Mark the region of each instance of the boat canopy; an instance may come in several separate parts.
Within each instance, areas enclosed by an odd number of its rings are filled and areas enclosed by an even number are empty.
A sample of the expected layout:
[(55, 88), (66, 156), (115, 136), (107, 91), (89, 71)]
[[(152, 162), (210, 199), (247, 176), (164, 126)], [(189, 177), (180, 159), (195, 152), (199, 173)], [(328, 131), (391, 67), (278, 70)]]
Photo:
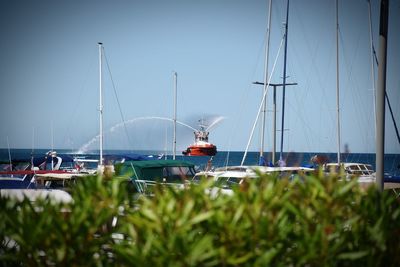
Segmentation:
[(176, 160), (155, 160), (153, 161), (128, 161), (124, 162), (122, 167), (121, 174), (129, 174), (135, 180), (150, 180), (154, 181), (167, 182), (182, 181), (182, 179), (190, 178), (190, 179), (194, 176), (195, 172), (194, 168), (195, 166), (194, 164), (189, 162)]

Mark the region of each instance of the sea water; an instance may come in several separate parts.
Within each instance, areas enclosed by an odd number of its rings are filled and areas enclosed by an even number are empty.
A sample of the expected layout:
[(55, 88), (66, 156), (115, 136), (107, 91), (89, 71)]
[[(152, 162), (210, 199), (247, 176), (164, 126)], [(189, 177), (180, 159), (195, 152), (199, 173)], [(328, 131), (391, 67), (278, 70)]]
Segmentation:
[[(204, 169), (210, 159), (213, 167), (234, 166), (240, 165), (242, 161), (244, 153), (243, 151), (219, 151), (214, 157), (206, 156), (191, 156), (177, 155), (176, 159), (188, 161), (194, 163), (198, 169)], [(285, 161), (287, 166), (308, 166), (312, 164), (311, 157), (318, 154), (326, 156), (330, 162), (337, 162), (337, 154), (335, 153), (298, 152), (289, 152), (283, 153), (282, 157)], [(340, 159), (344, 162), (355, 162), (369, 164), (371, 164), (375, 170), (375, 154), (369, 153), (343, 153)], [(36, 149), (33, 151), (30, 149), (10, 149), (11, 159), (29, 159), (32, 157), (42, 157), (50, 150), (46, 149)], [(384, 167), (385, 173), (396, 175), (400, 175), (400, 154), (385, 154), (384, 159)], [(155, 157), (159, 157), (160, 151), (136, 151), (114, 150), (105, 150), (103, 154), (119, 154), (121, 155), (131, 153), (146, 155), (152, 155)], [(248, 152), (243, 165), (258, 165), (259, 161), (259, 152)], [(6, 149), (0, 149), (0, 162), (9, 162), (9, 151)], [(60, 154), (79, 155), (74, 153), (74, 151), (61, 149), (56, 151)], [(267, 163), (271, 163), (272, 153), (265, 153), (264, 156)], [(97, 150), (84, 155), (89, 155), (93, 157), (99, 154)], [(172, 155), (167, 155), (166, 159), (172, 159)], [(276, 158), (279, 159), (279, 153), (277, 153)], [(161, 159), (165, 159), (165, 155), (163, 155)]]

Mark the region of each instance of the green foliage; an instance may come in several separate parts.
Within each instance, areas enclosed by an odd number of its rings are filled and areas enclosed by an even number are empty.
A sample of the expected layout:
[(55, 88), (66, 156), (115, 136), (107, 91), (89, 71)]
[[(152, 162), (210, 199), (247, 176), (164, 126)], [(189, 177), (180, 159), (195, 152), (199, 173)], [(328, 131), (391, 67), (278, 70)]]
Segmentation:
[[(212, 182), (203, 181), (200, 185), (193, 185), (183, 190), (156, 186), (152, 196), (135, 197), (132, 193), (128, 193), (126, 179), (119, 177), (108, 179), (96, 177), (88, 177), (79, 182), (73, 190), (73, 204), (52, 204), (47, 200), (33, 204), (26, 201), (19, 203), (6, 199), (0, 199), (0, 237), (3, 241), (0, 248), (0, 259), (3, 265), (14, 266), (18, 264), (33, 266), (51, 265), (64, 266), (234, 266), (393, 266), (400, 262), (400, 247), (398, 243), (400, 235), (400, 204), (396, 196), (387, 191), (380, 193), (373, 186), (367, 190), (360, 189), (356, 180), (347, 182), (339, 181), (333, 176), (328, 178), (321, 175), (298, 177), (291, 181), (261, 174), (259, 179), (248, 180), (238, 188), (232, 196), (211, 193)], [(119, 218), (116, 227), (111, 225), (113, 218)], [(121, 234), (122, 239), (115, 238), (115, 233)], [(14, 241), (18, 246), (10, 246)]]
[[(0, 199), (1, 210), (0, 214), (2, 241), (0, 251), (0, 257), (1, 265), (15, 266), (19, 262), (29, 266), (44, 266), (48, 265), (67, 266), (101, 266), (109, 262), (106, 249), (112, 246), (112, 239), (109, 224), (114, 216), (118, 216), (120, 207), (125, 205), (126, 200), (125, 190), (121, 189), (119, 181), (105, 181), (98, 177), (86, 177), (73, 188), (72, 195), (74, 202), (70, 204), (54, 204), (48, 199), (32, 203), (28, 201), (18, 202), (6, 199)], [(12, 242), (3, 242), (10, 239)], [(14, 240), (17, 245), (13, 245)]]

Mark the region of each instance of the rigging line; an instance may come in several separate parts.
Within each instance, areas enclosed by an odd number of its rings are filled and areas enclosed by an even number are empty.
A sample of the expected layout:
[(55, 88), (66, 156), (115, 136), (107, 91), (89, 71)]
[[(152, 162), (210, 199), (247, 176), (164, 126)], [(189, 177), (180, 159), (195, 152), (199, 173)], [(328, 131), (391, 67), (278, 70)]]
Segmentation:
[[(309, 75), (305, 73), (306, 84), (303, 88), (306, 90), (294, 90), (294, 98), (297, 105), (292, 105), (294, 104), (290, 102), (290, 99), (286, 99), (287, 105), (288, 103), (288, 108), (290, 108), (294, 110), (294, 115), (295, 113), (298, 117), (302, 119), (302, 115), (305, 109), (298, 108), (303, 106), (304, 100), (304, 99), (308, 99), (309, 90), (307, 90), (310, 86), (310, 82)], [(297, 60), (294, 60), (294, 62), (300, 62), (302, 61), (299, 56), (299, 53), (297, 53), (296, 46), (292, 47), (288, 47), (288, 48), (292, 53)], [(296, 72), (296, 68), (294, 67), (293, 60), (289, 59), (288, 58), (288, 62), (289, 68), (293, 74), (294, 77), (297, 77)], [(310, 149), (312, 143), (310, 138), (311, 134), (305, 134), (305, 138), (308, 149)], [(304, 120), (302, 120), (303, 122), (303, 127), (305, 127), (304, 125), (308, 126)], [(301, 21), (300, 17), (296, 16), (295, 17), (301, 22)], [(289, 119), (288, 122), (292, 122)], [(311, 127), (307, 127), (308, 129)], [(301, 85), (300, 88), (298, 89), (301, 89)]]
[[(265, 97), (268, 91), (267, 89), (266, 91), (264, 91), (263, 97), (259, 107), (257, 115), (251, 131), (250, 137), (247, 144), (242, 161), (241, 162), (241, 166), (243, 166), (245, 160), (247, 155), (250, 144), (251, 141), (254, 133), (255, 128), (257, 124), (261, 110), (263, 106), (264, 100), (265, 102)], [(285, 35), (284, 35), (281, 40), (281, 42), (275, 59), (271, 73), (268, 80), (268, 85), (270, 84), (272, 77), (273, 73), (274, 73), (278, 58), (279, 58), (280, 51), (282, 47), (284, 39), (285, 39)]]
[(394, 116), (391, 106), (388, 95), (387, 96), (387, 92), (385, 92), (385, 97), (387, 101), (390, 112), (392, 119), (395, 129), (397, 137), (399, 143), (400, 145), (400, 137), (398, 129)]
[[(237, 121), (241, 121), (243, 118), (244, 113), (245, 115), (244, 108), (245, 104), (248, 103), (250, 88), (251, 90), (251, 85), (249, 85), (241, 95), (240, 98), (239, 108), (235, 111), (237, 111), (235, 118), (238, 118)], [(229, 135), (229, 137), (227, 141), (228, 145), (227, 154), (225, 158), (224, 165), (227, 166), (229, 165), (230, 154), (233, 140), (237, 135), (237, 130), (239, 127), (239, 123), (235, 123), (232, 127), (232, 135)], [(257, 60), (253, 70), (251, 74), (248, 75), (252, 77), (251, 80), (255, 80), (254, 79), (255, 75), (260, 64), (260, 59), (262, 51), (265, 46), (266, 40), (267, 35), (265, 34), (262, 42), (258, 50), (257, 56)], [(249, 78), (248, 83), (249, 84), (250, 84), (249, 80), (250, 80)]]
[(373, 19), (371, 15), (371, 0), (367, 0), (369, 7), (369, 23), (370, 31), (371, 45), (373, 57), (375, 60), (377, 66), (378, 64), (378, 59), (377, 57), (375, 48), (374, 44), (373, 31), (372, 33), (373, 26), (372, 28), (373, 24), (372, 19)]
[(113, 89), (116, 99), (118, 105), (119, 111), (124, 127), (125, 132), (127, 137), (129, 146), (132, 148), (133, 148), (132, 143), (130, 139), (130, 137), (128, 133), (124, 117), (122, 111), (118, 96), (116, 90), (115, 84), (113, 79), (108, 61), (104, 48), (103, 49), (103, 53), (106, 63), (107, 67), (110, 77), (112, 83)]
[[(327, 86), (325, 82), (328, 78), (327, 78), (331, 73), (329, 69), (332, 63), (333, 55), (334, 54), (330, 53), (327, 62), (327, 68), (319, 68), (317, 65), (317, 60), (321, 45), (318, 37), (318, 41), (315, 50), (311, 47), (309, 42), (306, 38), (305, 42), (307, 43), (308, 51), (310, 55), (311, 62), (311, 66), (306, 74), (306, 78), (307, 84), (303, 87), (307, 93), (305, 97), (307, 98), (310, 92), (312, 93), (312, 87), (316, 85), (322, 90), (318, 90), (318, 94), (322, 95), (323, 101), (319, 101), (318, 109), (320, 112), (316, 112), (320, 115), (318, 117), (319, 129), (323, 128), (323, 126), (327, 119), (325, 114), (329, 114), (328, 115), (331, 121), (335, 121), (332, 112), (321, 112), (325, 109), (329, 106), (326, 100), (330, 98), (327, 95)], [(309, 133), (306, 138), (310, 147), (310, 143), (315, 146), (315, 138), (319, 139), (317, 146), (320, 147), (322, 138), (321, 133), (316, 131), (305, 122), (302, 125), (308, 126)], [(312, 82), (309, 75), (318, 77), (317, 78), (316, 82)], [(301, 24), (304, 36), (305, 34), (304, 26), (302, 22)], [(299, 14), (295, 12), (295, 16), (299, 17)], [(315, 93), (310, 96), (315, 98)], [(325, 72), (321, 73), (321, 69), (325, 70)], [(294, 53), (295, 57), (299, 54)], [(333, 41), (328, 43), (333, 44)], [(291, 61), (289, 58), (289, 65)], [(328, 51), (332, 51), (329, 48)], [(308, 140), (311, 138), (312, 141)], [(295, 90), (296, 95), (297, 90)], [(293, 47), (296, 49), (296, 46)]]
[[(399, 143), (400, 145), (400, 136), (396, 121), (392, 110), (389, 98), (387, 93), (385, 90), (385, 97), (388, 104), (389, 109), (393, 123), (395, 128), (396, 134)], [(372, 46), (375, 59), (377, 67), (379, 64), (378, 60), (376, 56), (374, 44), (372, 42)]]
[[(318, 90), (318, 94), (322, 95), (321, 99), (324, 101), (319, 101), (318, 109), (319, 118), (318, 116), (319, 129), (323, 128), (322, 125), (324, 125), (327, 119), (324, 114), (328, 114), (330, 120), (334, 122), (334, 118), (331, 112), (321, 112), (330, 105), (326, 100), (328, 99), (325, 82), (328, 78), (331, 73), (329, 69), (332, 63), (332, 53), (330, 53), (327, 62), (327, 68), (319, 68), (316, 61), (321, 47), (321, 38), (317, 38), (314, 48), (311, 47), (310, 42), (311, 38), (307, 35), (301, 14), (295, 1), (293, 5), (295, 10), (294, 15), (299, 21), (299, 25), (301, 29), (301, 35), (306, 43), (310, 61), (311, 67), (305, 68), (308, 70), (305, 75), (306, 79), (306, 83), (304, 86), (306, 93), (307, 91), (306, 97), (316, 83), (318, 88), (323, 90)], [(302, 53), (296, 53), (296, 46), (292, 47), (289, 47), (289, 49), (294, 51), (294, 56), (298, 58), (298, 62), (304, 61), (298, 56)], [(316, 82), (311, 82), (310, 75), (317, 76)], [(315, 132), (314, 135), (318, 138), (320, 137), (320, 133)], [(322, 75), (320, 72), (321, 69), (326, 70)], [(289, 57), (289, 66), (291, 66), (291, 60)], [(311, 142), (315, 145), (315, 139)], [(331, 40), (329, 43), (330, 44), (334, 43)], [(315, 98), (315, 93), (311, 96)], [(309, 138), (307, 134), (307, 143)], [(310, 135), (308, 135), (312, 138), (316, 138)], [(329, 52), (331, 49), (326, 48)], [(320, 77), (325, 76), (322, 78)]]
[[(308, 96), (309, 90), (309, 84), (303, 87), (301, 86), (298, 87), (299, 89), (293, 91), (294, 97), (294, 102), (291, 102), (289, 97), (285, 99), (286, 103), (288, 109), (295, 111), (291, 114), (295, 114), (302, 122), (302, 128), (305, 130), (311, 130), (308, 124), (303, 118), (303, 116), (305, 109), (300, 107), (303, 107), (304, 103), (304, 99), (308, 99), (307, 94)], [(288, 59), (289, 68), (287, 69), (291, 69), (292, 76), (298, 77), (296, 74), (296, 69), (293, 64), (292, 60)], [(311, 143), (312, 143), (310, 138), (311, 134), (306, 133), (304, 137), (306, 144), (310, 152)], [(297, 59), (299, 59), (299, 56), (297, 52), (296, 48), (290, 47), (288, 48)], [(293, 123), (290, 117), (286, 116), (287, 125)], [(306, 74), (306, 82), (309, 82), (309, 78)], [(301, 62), (301, 59), (296, 61)], [(305, 90), (300, 90), (303, 88)], [(301, 132), (304, 133), (304, 131)]]
[[(301, 107), (304, 100), (305, 99), (303, 98), (308, 99), (309, 90), (307, 90), (310, 86), (310, 82), (309, 75), (305, 74), (306, 83), (304, 87), (305, 89), (305, 94), (301, 94), (301, 91), (299, 95), (298, 94), (298, 90), (294, 90), (295, 100), (297, 104), (296, 106), (294, 105), (290, 105), (290, 100), (286, 102), (288, 102), (288, 107), (295, 109), (295, 114), (299, 115), (305, 110), (303, 109), (298, 109), (298, 107)], [(294, 61), (301, 62), (299, 54), (297, 51), (296, 46), (294, 47), (289, 47), (289, 49), (297, 60)], [(293, 64), (291, 59), (288, 59), (288, 64), (294, 75), (292, 76), (296, 76), (296, 70)], [(310, 148), (310, 136), (312, 135), (306, 134), (305, 137), (308, 148), (309, 150)], [(302, 21), (300, 16), (296, 15), (294, 17), (299, 21), (299, 25), (302, 26)], [(307, 46), (307, 49), (310, 50), (310, 46), (307, 40), (305, 42)], [(297, 7), (296, 5), (292, 5), (295, 9), (297, 11)], [(305, 35), (304, 31), (302, 36), (306, 36)], [(302, 30), (304, 30), (304, 27), (301, 27)], [(298, 12), (293, 12), (296, 14)], [(307, 37), (303, 38), (307, 39)]]
[(94, 56), (90, 56), (92, 59), (89, 64), (89, 66), (86, 72), (83, 83), (79, 90), (79, 94), (77, 100), (75, 103), (74, 107), (72, 110), (72, 114), (69, 118), (69, 120), (67, 124), (67, 128), (62, 139), (65, 143), (68, 136), (70, 136), (70, 129), (73, 127), (70, 127), (70, 126), (75, 119), (76, 112), (80, 104), (83, 97), (82, 97), (87, 87), (88, 86), (86, 86), (89, 79), (89, 74), (93, 68), (94, 62)]
[(373, 44), (373, 53), (377, 66), (378, 64), (378, 60), (375, 49), (375, 47)]
[[(357, 90), (346, 90), (344, 91), (347, 96), (350, 92), (351, 93), (353, 105), (358, 114), (358, 120), (356, 120), (359, 129), (361, 133), (363, 128), (362, 120), (364, 120), (364, 123), (368, 125), (369, 121), (367, 117), (362, 115), (365, 115), (362, 110), (362, 106), (360, 101), (354, 101), (363, 98), (360, 94), (360, 89), (357, 82), (355, 81), (353, 76), (354, 68), (354, 63), (358, 54), (361, 36), (361, 31), (358, 35), (356, 45), (355, 52), (350, 62), (346, 60), (350, 57), (347, 57), (343, 37), (341, 30), (339, 30), (340, 39), (343, 55), (344, 60), (348, 75), (347, 80), (347, 87), (351, 86)], [(369, 133), (365, 132), (364, 138), (364, 142), (369, 145), (368, 139)], [(348, 99), (345, 95), (343, 99)]]
[[(375, 101), (376, 97), (376, 90), (375, 86), (376, 82), (375, 77), (375, 69), (374, 58), (376, 62), (377, 60), (378, 59), (374, 57), (374, 47), (373, 42), (374, 44), (373, 33), (373, 27), (371, 11), (371, 1), (367, 0), (368, 4), (368, 12), (369, 28), (370, 46), (371, 74), (372, 89), (373, 93), (372, 92), (373, 108), (373, 114), (375, 118), (376, 116), (376, 105)], [(375, 134), (375, 136), (377, 131), (376, 128), (376, 122), (374, 124)]]
[[(351, 59), (350, 62), (346, 59), (348, 59), (345, 48), (345, 44), (343, 38), (342, 33), (339, 29), (340, 39), (340, 43), (342, 48), (344, 63), (345, 61), (345, 66), (348, 74), (346, 78), (347, 78), (347, 84), (345, 85), (349, 86), (350, 83), (354, 83), (352, 73), (353, 75), (354, 66), (354, 62), (357, 55), (357, 53), (355, 53), (353, 55), (352, 61)], [(360, 34), (358, 37), (357, 46), (356, 52), (358, 51), (359, 42), (360, 38)], [(347, 94), (350, 92), (348, 90), (344, 92)]]

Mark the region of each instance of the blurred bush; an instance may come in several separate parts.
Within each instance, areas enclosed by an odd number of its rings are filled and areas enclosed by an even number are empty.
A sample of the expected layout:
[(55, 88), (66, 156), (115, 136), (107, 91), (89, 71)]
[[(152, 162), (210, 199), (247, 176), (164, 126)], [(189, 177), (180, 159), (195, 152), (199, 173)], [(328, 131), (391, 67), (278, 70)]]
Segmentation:
[(210, 195), (206, 189), (214, 185), (206, 181), (183, 190), (176, 190), (167, 187), (157, 186), (152, 196), (135, 195), (128, 189), (130, 182), (124, 177), (115, 177), (106, 179), (98, 177), (87, 177), (78, 182), (72, 191), (74, 202), (70, 204), (52, 204), (47, 200), (35, 203), (17, 202), (7, 199), (0, 199), (0, 260), (3, 266), (27, 265), (32, 266), (178, 266), (396, 266), (400, 261), (400, 202), (390, 191), (380, 193), (374, 187), (364, 190), (359, 187), (357, 181), (338, 181), (335, 176), (327, 177), (317, 174), (313, 176), (298, 177), (291, 180), (264, 175), (242, 184), (232, 196), (222, 194)]

